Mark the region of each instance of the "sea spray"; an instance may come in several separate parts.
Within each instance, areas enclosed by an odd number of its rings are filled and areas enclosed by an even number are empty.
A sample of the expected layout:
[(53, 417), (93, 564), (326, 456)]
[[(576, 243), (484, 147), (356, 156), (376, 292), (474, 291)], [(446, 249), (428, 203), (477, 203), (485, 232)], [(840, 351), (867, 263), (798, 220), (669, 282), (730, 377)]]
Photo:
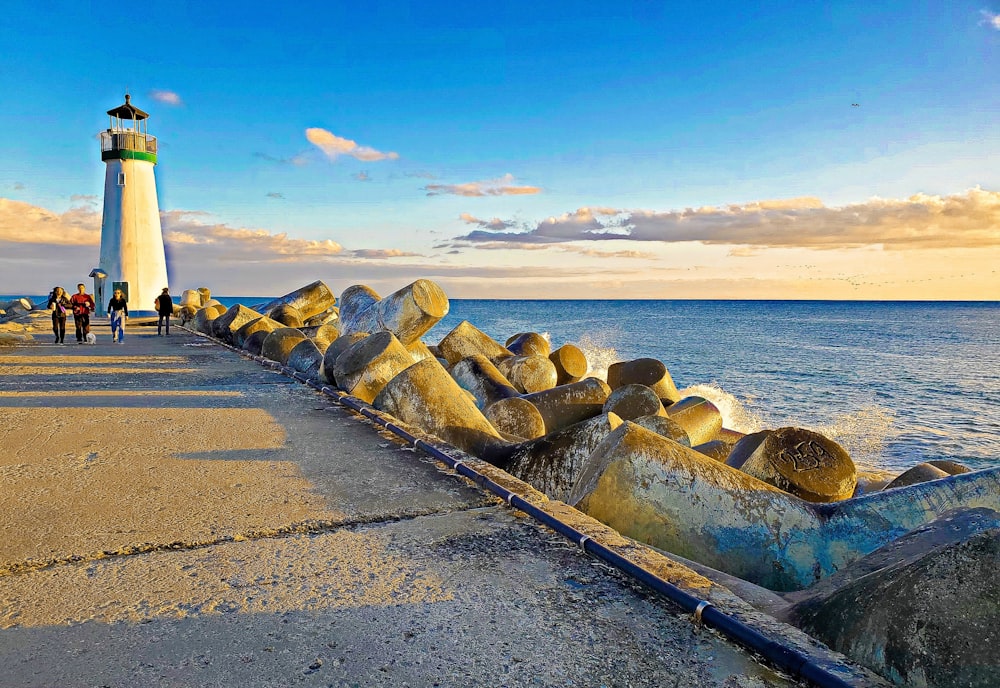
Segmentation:
[(588, 362), (589, 367), (586, 376), (593, 377), (606, 381), (609, 367), (620, 360), (616, 349), (606, 346), (606, 339), (599, 334), (584, 334), (576, 344), (584, 354)]
[(894, 426), (896, 416), (892, 410), (873, 403), (850, 412), (837, 415), (828, 424), (814, 429), (839, 443), (849, 454), (856, 465), (861, 469), (885, 468), (885, 460), (883, 456), (886, 441), (895, 436), (897, 432)]
[(765, 428), (766, 424), (761, 410), (755, 408), (755, 403), (753, 397), (748, 397), (741, 400), (724, 390), (715, 383), (693, 385), (680, 391), (683, 396), (700, 396), (713, 403), (719, 410), (723, 419), (723, 426), (730, 429), (747, 434), (759, 431)]

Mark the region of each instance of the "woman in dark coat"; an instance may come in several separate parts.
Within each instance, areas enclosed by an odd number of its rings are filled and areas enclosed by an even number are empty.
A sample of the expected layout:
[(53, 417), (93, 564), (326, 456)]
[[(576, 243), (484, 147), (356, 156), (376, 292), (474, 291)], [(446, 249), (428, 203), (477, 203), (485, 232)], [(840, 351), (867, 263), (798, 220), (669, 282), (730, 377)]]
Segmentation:
[(66, 330), (67, 315), (72, 306), (70, 300), (62, 287), (56, 286), (52, 291), (49, 296), (47, 307), (52, 311), (52, 324), (56, 344), (63, 344)]

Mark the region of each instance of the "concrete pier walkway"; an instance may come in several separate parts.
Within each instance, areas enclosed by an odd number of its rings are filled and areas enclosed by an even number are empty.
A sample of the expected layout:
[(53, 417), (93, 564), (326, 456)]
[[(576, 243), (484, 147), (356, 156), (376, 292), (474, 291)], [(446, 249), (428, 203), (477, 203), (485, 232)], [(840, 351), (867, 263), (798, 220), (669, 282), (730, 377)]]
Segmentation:
[(35, 345), (0, 348), (0, 686), (797, 686), (658, 597), (424, 456), (406, 447), (323, 395), (178, 327), (160, 338), (152, 327), (130, 322), (123, 345), (112, 344), (105, 324), (95, 322), (98, 344), (57, 346), (43, 333)]

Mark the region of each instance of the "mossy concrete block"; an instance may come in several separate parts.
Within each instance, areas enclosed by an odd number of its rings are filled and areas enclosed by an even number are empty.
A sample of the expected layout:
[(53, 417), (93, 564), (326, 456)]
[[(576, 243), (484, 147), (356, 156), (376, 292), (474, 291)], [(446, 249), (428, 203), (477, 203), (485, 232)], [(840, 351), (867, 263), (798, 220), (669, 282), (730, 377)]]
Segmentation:
[(856, 467), (847, 452), (833, 440), (811, 430), (801, 428), (785, 427), (763, 433), (763, 439), (743, 463), (740, 470), (758, 479), (811, 502), (832, 502), (850, 498), (854, 493), (857, 481)]
[(555, 366), (557, 373), (557, 384), (562, 385), (578, 381), (584, 378), (589, 369), (589, 364), (583, 351), (574, 344), (565, 344), (549, 354), (549, 358)]
[(262, 345), (261, 356), (285, 365), (292, 350), (299, 342), (306, 338), (304, 334), (296, 328), (280, 327), (267, 334)]
[(551, 354), (551, 346), (548, 340), (540, 334), (535, 332), (525, 332), (516, 334), (509, 338), (505, 343), (505, 347), (514, 354), (523, 356), (530, 355), (535, 355), (547, 357)]
[(527, 394), (550, 389), (556, 386), (557, 380), (557, 375), (554, 364), (546, 357), (535, 355), (513, 356), (501, 360), (497, 363), (497, 367), (500, 371), (518, 391)]
[(407, 423), (437, 436), (446, 442), (475, 456), (481, 457), (491, 449), (506, 443), (482, 413), (448, 373), (435, 359), (425, 359), (412, 365), (389, 381), (373, 401), (373, 406)]
[(652, 388), (659, 398), (666, 403), (672, 403), (678, 401), (681, 396), (665, 364), (656, 359), (648, 358), (641, 358), (628, 361), (615, 363), (608, 367), (607, 381), (612, 390), (628, 384), (641, 384)]

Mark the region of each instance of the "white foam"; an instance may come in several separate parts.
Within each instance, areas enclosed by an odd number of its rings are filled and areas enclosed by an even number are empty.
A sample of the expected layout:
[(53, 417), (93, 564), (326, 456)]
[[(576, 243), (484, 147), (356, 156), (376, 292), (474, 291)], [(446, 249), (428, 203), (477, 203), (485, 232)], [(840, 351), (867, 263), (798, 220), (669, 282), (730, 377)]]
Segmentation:
[(682, 396), (700, 396), (711, 402), (719, 409), (723, 419), (723, 426), (730, 429), (747, 434), (760, 431), (766, 426), (762, 411), (756, 408), (755, 400), (751, 397), (747, 397), (742, 400), (724, 390), (714, 383), (690, 386), (680, 391)]

